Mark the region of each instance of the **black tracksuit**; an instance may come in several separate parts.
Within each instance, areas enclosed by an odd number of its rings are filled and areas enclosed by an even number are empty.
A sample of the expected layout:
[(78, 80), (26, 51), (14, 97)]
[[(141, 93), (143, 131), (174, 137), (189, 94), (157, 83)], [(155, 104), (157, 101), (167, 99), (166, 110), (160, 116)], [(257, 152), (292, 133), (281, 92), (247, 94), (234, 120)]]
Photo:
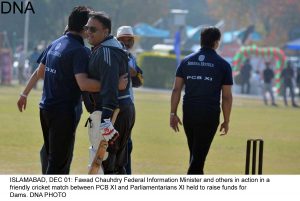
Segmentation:
[(86, 107), (89, 112), (92, 112), (98, 110), (102, 111), (102, 119), (110, 118), (112, 115), (114, 110), (118, 107), (120, 111), (114, 126), (120, 135), (113, 145), (109, 145), (108, 149), (109, 155), (108, 159), (103, 162), (104, 170), (104, 174), (127, 174), (124, 167), (127, 162), (127, 150), (126, 150), (128, 138), (129, 139), (135, 116), (134, 113), (134, 107), (130, 97), (129, 84), (128, 84), (126, 89), (121, 91), (118, 90), (119, 77), (127, 72), (130, 80), (130, 76), (128, 62), (128, 54), (118, 40), (112, 36), (109, 36), (99, 45), (94, 48), (90, 57), (88, 72), (90, 78), (96, 79), (101, 82), (101, 89), (100, 93), (85, 93), (83, 96)]

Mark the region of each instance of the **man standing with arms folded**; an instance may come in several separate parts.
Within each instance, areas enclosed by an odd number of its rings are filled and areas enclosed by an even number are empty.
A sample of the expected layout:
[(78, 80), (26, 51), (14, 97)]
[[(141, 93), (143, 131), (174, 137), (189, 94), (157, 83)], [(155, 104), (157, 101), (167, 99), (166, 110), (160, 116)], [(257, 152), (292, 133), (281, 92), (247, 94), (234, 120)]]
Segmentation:
[[(119, 77), (125, 73), (129, 76), (128, 55), (119, 41), (111, 35), (111, 20), (104, 12), (92, 12), (85, 28), (88, 35), (88, 41), (93, 47), (89, 63), (88, 71), (89, 77), (100, 81), (101, 87), (101, 92), (90, 94), (84, 98), (85, 104), (93, 107), (87, 108), (90, 113), (97, 111), (102, 111), (100, 129), (100, 133), (119, 133), (119, 136), (113, 144), (109, 143), (108, 150), (109, 154), (107, 159), (103, 162), (104, 174), (126, 174), (125, 167), (127, 163), (127, 152), (126, 148), (131, 129), (132, 129), (134, 120), (134, 107), (131, 98), (130, 99), (129, 85), (123, 90), (118, 90), (118, 85)], [(114, 110), (119, 107), (120, 111), (114, 125), (112, 125), (111, 120)], [(93, 104), (86, 103), (88, 102)]]
[(222, 58), (216, 52), (217, 47), (218, 48), (221, 36), (219, 29), (213, 27), (203, 28), (201, 35), (201, 50), (190, 55), (183, 59), (177, 69), (176, 76), (172, 93), (171, 100), (170, 127), (176, 132), (180, 131), (178, 124), (181, 124), (181, 120), (177, 115), (177, 109), (180, 101), (182, 88), (185, 84), (185, 94), (183, 98), (183, 124), (187, 139), (190, 154), (188, 174), (204, 174), (204, 164), (219, 123), (220, 109), (220, 97), (222, 97), (222, 109), (224, 121), (220, 127), (221, 135), (226, 135), (229, 129), (229, 123), (232, 104), (232, 95), (231, 88), (233, 83), (231, 66)]

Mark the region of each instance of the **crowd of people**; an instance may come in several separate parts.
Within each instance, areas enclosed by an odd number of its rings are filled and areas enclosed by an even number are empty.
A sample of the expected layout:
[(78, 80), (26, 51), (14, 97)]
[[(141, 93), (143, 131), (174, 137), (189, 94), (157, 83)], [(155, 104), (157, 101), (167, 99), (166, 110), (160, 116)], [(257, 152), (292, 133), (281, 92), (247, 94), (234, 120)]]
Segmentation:
[[(291, 107), (299, 107), (296, 101), (296, 96), (295, 92), (297, 87), (300, 91), (299, 85), (300, 87), (300, 69), (295, 70), (292, 62), (288, 61), (282, 70), (280, 74), (280, 78), (281, 86), (279, 94), (283, 96), (283, 102), (285, 106), (288, 106), (288, 94), (291, 98)], [(263, 100), (265, 105), (269, 105), (268, 96), (270, 97), (270, 105), (277, 107), (278, 105), (275, 100), (276, 96), (274, 94), (274, 88), (275, 84), (274, 77), (275, 79), (274, 67), (270, 61), (266, 61), (264, 65), (265, 67), (261, 71), (257, 70), (256, 73), (258, 77), (257, 81), (260, 83)], [(240, 80), (241, 94), (251, 94), (251, 81), (250, 83), (253, 68), (248, 57), (244, 63), (241, 67), (240, 74)]]

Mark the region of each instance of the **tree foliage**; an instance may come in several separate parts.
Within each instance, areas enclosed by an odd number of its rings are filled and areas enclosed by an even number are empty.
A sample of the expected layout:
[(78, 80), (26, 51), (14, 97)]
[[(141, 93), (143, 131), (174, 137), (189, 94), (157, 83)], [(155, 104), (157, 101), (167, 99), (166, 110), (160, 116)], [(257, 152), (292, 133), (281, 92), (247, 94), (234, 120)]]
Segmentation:
[[(134, 0), (38, 0), (31, 0), (33, 6), (35, 10), (35, 14), (30, 14), (29, 39), (29, 47), (33, 47), (42, 40), (50, 41), (61, 35), (67, 22), (67, 18), (73, 7), (80, 5), (86, 5), (98, 11), (104, 11), (109, 14), (112, 19), (112, 30), (114, 35), (118, 26), (125, 25), (134, 25), (140, 22), (144, 22), (152, 24), (160, 18), (165, 18), (169, 15), (170, 9), (183, 9), (190, 10), (186, 20), (188, 25), (197, 26), (203, 24), (208, 24), (212, 25), (221, 19), (225, 19), (227, 31), (245, 27), (251, 24), (255, 24), (257, 30), (265, 35), (265, 45), (278, 45), (288, 40), (289, 31), (296, 27), (300, 27), (299, 12), (300, 14), (300, 4), (299, 0), (224, 0)], [(0, 14), (0, 32), (6, 31), (12, 46), (24, 43), (23, 42), (25, 14), (17, 14), (10, 13), (8, 14)]]
[[(167, 12), (168, 8), (167, 6), (168, 0), (104, 0), (75, 0), (77, 1), (69, 0), (31, 0), (35, 13), (30, 12), (29, 38), (30, 46), (36, 45), (39, 41), (43, 40), (50, 41), (61, 35), (67, 23), (67, 18), (73, 7), (80, 5), (86, 5), (97, 11), (106, 11), (112, 19), (112, 28), (113, 32), (121, 25), (133, 25), (136, 23), (141, 21), (151, 23), (155, 21), (158, 17), (163, 15)], [(25, 14), (15, 13), (9, 13), (7, 14), (0, 14), (0, 31), (6, 31), (11, 43), (22, 44), (24, 32), (24, 24)]]
[[(67, 18), (73, 7), (80, 5), (86, 5), (97, 11), (104, 11), (109, 14), (112, 20), (112, 27), (113, 35), (116, 31), (117, 27), (124, 25), (134, 25), (140, 22), (144, 22), (152, 24), (159, 19), (167, 17), (169, 15), (170, 9), (186, 9), (190, 11), (187, 20), (188, 24), (195, 26), (210, 23), (207, 11), (207, 7), (206, 0), (189, 0), (188, 2), (185, 0), (74, 0), (31, 0), (31, 2), (35, 11), (35, 14), (30, 13), (29, 38), (29, 47), (33, 47), (42, 40), (50, 41), (61, 35), (67, 22)], [(12, 46), (22, 44), (23, 42), (25, 14), (15, 13), (16, 14), (11, 13), (7, 14), (0, 14), (0, 32), (6, 31)], [(24, 1), (26, 0), (19, 0), (15, 2)]]
[(226, 20), (227, 25), (227, 29), (233, 30), (248, 26), (252, 24), (256, 25), (256, 28), (266, 36), (264, 41), (265, 45), (279, 45), (288, 40), (289, 31), (298, 26), (300, 26), (299, 16), (300, 8), (300, 4), (299, 0), (284, 0), (286, 1), (278, 0), (221, 0), (223, 1), (215, 0), (207, 0), (208, 5), (211, 13), (214, 17), (218, 18), (222, 18)]

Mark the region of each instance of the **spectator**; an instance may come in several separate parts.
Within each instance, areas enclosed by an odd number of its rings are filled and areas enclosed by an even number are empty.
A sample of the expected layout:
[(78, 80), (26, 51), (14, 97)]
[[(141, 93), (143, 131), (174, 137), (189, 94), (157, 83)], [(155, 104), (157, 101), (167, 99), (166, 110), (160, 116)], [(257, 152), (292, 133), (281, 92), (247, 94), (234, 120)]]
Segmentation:
[(251, 63), (250, 65), (250, 60), (247, 58), (244, 64), (241, 68), (240, 75), (241, 73), (241, 93), (243, 94), (247, 93), (245, 94), (250, 94), (250, 87), (251, 89), (250, 82), (252, 67)]
[(25, 65), (26, 55), (25, 55), (23, 46), (20, 46), (17, 50), (17, 55), (16, 53), (18, 64), (18, 76), (19, 84), (21, 85), (25, 84)]
[(291, 96), (291, 100), (293, 108), (294, 107), (298, 107), (298, 106), (295, 101), (295, 96), (293, 80), (294, 78), (294, 71), (292, 67), (292, 63), (288, 61), (287, 66), (281, 73), (281, 78), (283, 81), (283, 92), (284, 102), (285, 106), (288, 106), (287, 95), (288, 89)]
[[(39, 51), (38, 51), (37, 47), (35, 47), (32, 53), (29, 58), (29, 62), (31, 73), (32, 75), (38, 67), (38, 65), (37, 61), (40, 55)], [(35, 89), (37, 88), (37, 83), (32, 87)]]
[(265, 105), (268, 105), (267, 95), (266, 97), (267, 92), (269, 93), (271, 98), (271, 102), (272, 106), (277, 106), (277, 103), (276, 105), (275, 100), (272, 88), (273, 88), (273, 83), (274, 73), (270, 65), (270, 62), (266, 62), (265, 64), (266, 66), (263, 72), (263, 82), (264, 80), (263, 89), (263, 98)]

